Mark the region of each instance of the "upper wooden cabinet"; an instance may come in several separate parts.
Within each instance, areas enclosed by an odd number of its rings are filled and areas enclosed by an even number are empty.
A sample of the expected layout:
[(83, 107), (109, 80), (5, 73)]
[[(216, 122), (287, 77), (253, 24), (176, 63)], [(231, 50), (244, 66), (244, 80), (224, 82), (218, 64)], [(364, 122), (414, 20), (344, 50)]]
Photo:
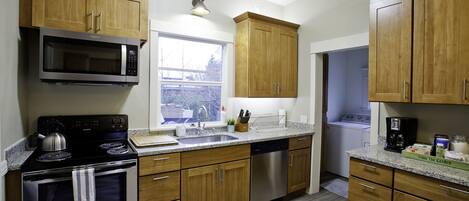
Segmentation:
[(236, 45), (236, 57), (236, 74), (235, 95), (238, 97), (297, 97), (297, 91), (298, 36), (297, 31), (299, 25), (248, 12), (239, 16), (234, 19), (237, 24)]
[(20, 0), (20, 26), (25, 27), (46, 27), (71, 31), (97, 33), (105, 35), (126, 37), (135, 38), (146, 40), (148, 37), (148, 0), (63, 0), (59, 1), (51, 0)]
[(457, 0), (376, 0), (371, 3), (370, 14), (369, 97), (370, 101), (451, 104), (469, 104), (467, 88), (469, 76), (469, 49), (469, 15), (467, 11), (469, 7), (469, 1)]
[(469, 68), (469, 32), (469, 16), (468, 12), (469, 6), (469, 1), (463, 0), (415, 0), (414, 9), (414, 57), (413, 70), (414, 74), (413, 79), (413, 102), (420, 103), (438, 103), (461, 104), (467, 101), (466, 88), (467, 73)]
[(412, 0), (383, 0), (373, 2), (370, 7), (370, 30), (369, 59), (369, 101), (375, 101), (398, 102), (410, 102), (411, 67), (412, 49)]

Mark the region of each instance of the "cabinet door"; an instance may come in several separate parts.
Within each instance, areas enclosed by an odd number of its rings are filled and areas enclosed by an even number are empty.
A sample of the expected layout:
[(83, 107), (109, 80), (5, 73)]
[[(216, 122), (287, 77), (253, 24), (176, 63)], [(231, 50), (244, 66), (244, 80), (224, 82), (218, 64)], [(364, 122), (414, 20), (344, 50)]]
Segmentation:
[(309, 185), (310, 169), (310, 148), (304, 149), (289, 151), (289, 157), (288, 180), (288, 193), (294, 192), (299, 190), (304, 189)]
[(277, 64), (278, 69), (273, 73), (277, 75), (277, 90), (276, 97), (297, 97), (297, 85), (298, 47), (298, 36), (296, 30), (281, 27), (279, 29), (278, 38), (277, 42), (279, 46), (275, 48), (280, 52), (276, 59), (278, 59)]
[(411, 102), (410, 92), (411, 72), (412, 34), (412, 0), (383, 0), (371, 4), (370, 9), (370, 32), (369, 55), (369, 101), (396, 102)]
[(249, 97), (273, 97), (276, 89), (275, 83), (275, 79), (273, 75), (273, 71), (275, 64), (276, 58), (275, 60), (274, 39), (273, 26), (266, 23), (259, 22), (252, 20), (250, 25), (249, 44), (249, 62), (248, 64), (249, 68), (248, 72), (249, 76)]
[(219, 201), (249, 201), (249, 197), (250, 171), (250, 162), (249, 158), (244, 160), (226, 163), (220, 165), (220, 172), (221, 188), (219, 192)]
[(93, 17), (95, 6), (95, 0), (59, 0), (61, 1), (53, 0), (32, 0), (32, 25), (39, 27), (46, 27), (67, 30), (71, 31), (86, 32), (93, 32)]
[(147, 0), (97, 0), (96, 33), (102, 34), (116, 36), (128, 37), (140, 39), (146, 35), (147, 29), (147, 12)]
[(218, 189), (219, 182), (218, 167), (217, 165), (211, 165), (213, 166), (208, 166), (183, 170), (181, 174), (181, 201), (217, 201)]
[(414, 11), (414, 60), (413, 83), (413, 92), (414, 102), (419, 103), (436, 103), (459, 104), (463, 102), (463, 89), (465, 84), (463, 76), (469, 63), (467, 59), (469, 56), (468, 45), (469, 47), (469, 29), (468, 25), (469, 21), (469, 14), (466, 12), (469, 7), (469, 1), (463, 0), (415, 0)]

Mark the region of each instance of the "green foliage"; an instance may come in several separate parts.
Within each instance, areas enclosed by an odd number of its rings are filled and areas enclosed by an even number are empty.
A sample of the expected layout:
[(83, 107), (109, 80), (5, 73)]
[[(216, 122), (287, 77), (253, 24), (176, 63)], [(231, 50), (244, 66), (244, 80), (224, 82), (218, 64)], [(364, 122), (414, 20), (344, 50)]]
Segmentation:
[(235, 119), (231, 118), (227, 120), (227, 125), (235, 125)]

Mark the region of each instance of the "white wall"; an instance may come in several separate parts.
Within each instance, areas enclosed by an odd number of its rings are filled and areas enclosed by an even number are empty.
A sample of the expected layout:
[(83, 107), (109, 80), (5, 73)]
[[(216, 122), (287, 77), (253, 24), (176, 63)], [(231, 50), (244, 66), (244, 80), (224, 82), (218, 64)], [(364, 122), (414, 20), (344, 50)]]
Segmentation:
[(329, 53), (328, 84), (328, 105), (327, 120), (330, 122), (339, 121), (341, 116), (345, 111), (347, 87), (347, 63), (346, 52), (339, 52), (335, 53)]
[[(19, 37), (18, 22), (18, 1), (12, 0), (4, 0), (0, 2), (0, 71), (0, 132), (0, 162), (5, 160), (3, 153), (4, 149), (16, 141), (22, 138), (25, 134), (24, 128), (27, 119), (23, 116), (27, 114), (25, 102), (25, 89), (23, 79), (24, 70), (21, 63), (18, 62), (20, 41)], [(4, 180), (3, 175), (0, 175), (0, 200), (4, 200)]]
[[(308, 114), (304, 111), (310, 111), (310, 103), (313, 102), (310, 95), (312, 79), (310, 77), (311, 62), (310, 55), (310, 43), (319, 41), (366, 32), (368, 32), (369, 18), (368, 14), (369, 4), (369, 0), (298, 0), (287, 6), (284, 11), (284, 19), (290, 21), (301, 24), (299, 31), (299, 60), (298, 64), (299, 80), (298, 97), (290, 115), (292, 121), (298, 121), (301, 115)], [(310, 120), (314, 119), (309, 117)]]
[[(141, 51), (140, 64), (140, 83), (132, 88), (124, 87), (98, 87), (76, 86), (58, 86), (45, 83), (39, 81), (35, 65), (31, 67), (30, 77), (29, 114), (29, 126), (30, 130), (35, 130), (38, 116), (47, 115), (60, 115), (121, 113), (129, 114), (130, 124), (130, 128), (149, 128), (149, 43), (146, 43)], [(185, 26), (189, 29), (194, 29), (226, 32), (235, 34), (235, 24), (232, 18), (248, 10), (269, 16), (281, 18), (283, 14), (283, 8), (263, 0), (241, 0), (233, 1), (227, 0), (207, 1), (206, 3), (212, 13), (206, 17), (202, 18), (190, 15), (191, 2), (187, 0), (159, 0), (157, 1), (150, 1), (149, 14), (150, 18), (162, 22)], [(273, 111), (276, 111), (273, 106), (269, 108)]]
[[(346, 98), (345, 112), (350, 113), (365, 113), (369, 112), (362, 110), (368, 108), (363, 108), (364, 104), (364, 101), (368, 102), (368, 98), (367, 94), (368, 90), (367, 80), (363, 80), (368, 76), (368, 69), (367, 71), (368, 63), (368, 48), (363, 48), (365, 49), (360, 49), (347, 51), (347, 80), (346, 82), (347, 90), (345, 98)], [(366, 82), (365, 86), (363, 82)]]

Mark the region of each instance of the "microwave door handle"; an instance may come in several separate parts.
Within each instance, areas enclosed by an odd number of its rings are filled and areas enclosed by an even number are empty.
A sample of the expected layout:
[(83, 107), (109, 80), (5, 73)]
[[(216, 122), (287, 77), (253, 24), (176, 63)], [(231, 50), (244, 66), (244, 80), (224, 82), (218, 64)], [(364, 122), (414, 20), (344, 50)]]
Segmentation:
[(127, 63), (127, 47), (126, 45), (122, 45), (121, 48), (121, 75), (124, 76), (126, 75)]

